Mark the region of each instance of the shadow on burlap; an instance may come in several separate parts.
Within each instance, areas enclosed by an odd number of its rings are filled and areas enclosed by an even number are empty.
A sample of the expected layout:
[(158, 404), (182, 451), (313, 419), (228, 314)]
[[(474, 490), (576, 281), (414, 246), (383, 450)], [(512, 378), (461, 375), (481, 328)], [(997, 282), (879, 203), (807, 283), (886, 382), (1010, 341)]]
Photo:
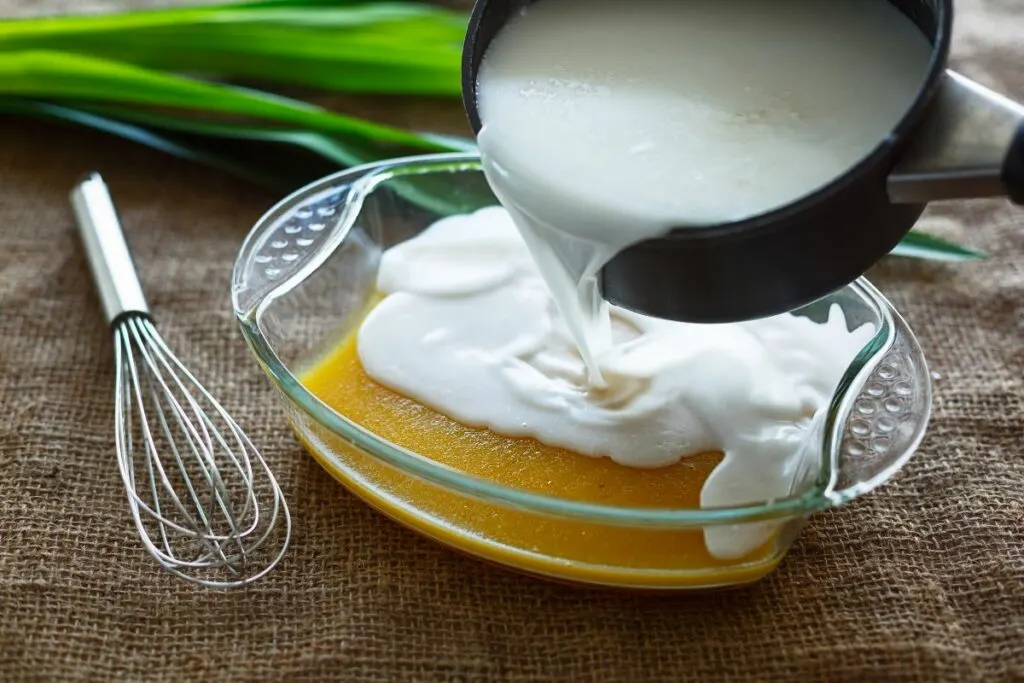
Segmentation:
[[(894, 261), (879, 268), (873, 278), (908, 317), (941, 379), (937, 384), (934, 422), (918, 455), (891, 484), (843, 510), (815, 516), (779, 571), (760, 585), (738, 592), (676, 597), (644, 597), (571, 589), (527, 579), (448, 552), (382, 518), (344, 492), (302, 452), (285, 427), (269, 388), (239, 338), (227, 296), (230, 266), (249, 225), (276, 199), (217, 175), (101, 135), (6, 118), (0, 137), (0, 680), (129, 681), (654, 680), (1024, 681), (1024, 215), (1001, 202), (976, 202), (931, 212), (929, 228), (995, 255), (986, 263), (948, 266)], [(64, 198), (73, 181), (89, 167), (104, 172), (118, 201), (149, 298), (167, 338), (232, 410), (277, 470), (294, 509), (294, 545), (279, 570), (248, 591), (220, 594), (196, 589), (157, 570), (135, 541), (114, 459), (112, 436), (112, 349)], [(1024, 98), (1024, 7), (1019, 0), (959, 2), (958, 62), (962, 71)], [(459, 121), (458, 111), (380, 107), (375, 112), (409, 125)]]

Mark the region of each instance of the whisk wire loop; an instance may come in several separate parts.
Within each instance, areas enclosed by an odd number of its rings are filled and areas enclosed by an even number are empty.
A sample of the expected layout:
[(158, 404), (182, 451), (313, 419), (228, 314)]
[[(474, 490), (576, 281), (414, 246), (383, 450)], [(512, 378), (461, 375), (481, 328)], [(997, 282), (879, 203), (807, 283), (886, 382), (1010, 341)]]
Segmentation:
[(248, 584), (267, 574), (282, 558), (291, 539), (291, 517), (280, 487), (266, 461), (228, 412), (173, 353), (152, 322), (105, 184), (95, 173), (76, 187), (71, 196), (90, 262), (114, 336), (115, 375), (114, 430), (119, 471), (126, 490), (130, 513), (144, 548), (169, 572), (208, 587), (227, 588)]
[[(147, 550), (170, 572), (207, 585), (236, 585), (254, 580), (269, 571), (271, 564), (252, 576), (215, 581), (195, 577), (194, 571), (221, 570), (235, 578), (249, 574), (254, 554), (263, 549), (284, 516), (285, 535), (290, 535), (290, 520), (280, 487), (265, 461), (228, 413), (171, 352), (148, 316), (124, 316), (115, 330), (116, 392), (115, 404), (116, 440), (121, 473), (128, 495), (132, 518)], [(285, 550), (282, 546), (270, 560), (275, 564)], [(266, 483), (261, 492), (257, 475)]]

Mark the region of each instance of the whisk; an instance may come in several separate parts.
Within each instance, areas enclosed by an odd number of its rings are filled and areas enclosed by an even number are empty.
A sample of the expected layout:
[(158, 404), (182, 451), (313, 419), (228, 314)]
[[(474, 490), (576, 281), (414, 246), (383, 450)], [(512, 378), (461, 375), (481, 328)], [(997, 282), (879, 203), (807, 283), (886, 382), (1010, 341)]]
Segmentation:
[(72, 191), (70, 197), (100, 299), (113, 332), (115, 356), (115, 439), (117, 456), (130, 511), (144, 547), (163, 568), (183, 578), (208, 587), (229, 588), (251, 583), (271, 570), (283, 556), (291, 537), (291, 516), (276, 478), (248, 437), (213, 396), (175, 356), (154, 326), (108, 187), (99, 175), (91, 172)]

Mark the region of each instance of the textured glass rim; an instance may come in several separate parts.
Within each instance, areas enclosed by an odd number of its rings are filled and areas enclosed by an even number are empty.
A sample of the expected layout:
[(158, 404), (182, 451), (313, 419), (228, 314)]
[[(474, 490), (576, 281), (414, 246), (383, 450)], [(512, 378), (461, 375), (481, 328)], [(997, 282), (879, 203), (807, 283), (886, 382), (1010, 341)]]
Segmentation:
[(303, 201), (339, 185), (349, 185), (349, 195), (335, 225), (351, 221), (361, 211), (363, 203), (379, 184), (407, 175), (480, 171), (480, 158), (475, 152), (406, 157), (354, 167), (325, 177), (285, 197), (259, 219), (243, 243), (233, 270), (232, 299), (244, 338), (267, 375), (290, 402), (325, 429), (392, 467), (445, 489), (491, 503), (535, 513), (618, 526), (681, 528), (756, 522), (800, 516), (842, 504), (876, 488), (898, 471), (913, 453), (913, 447), (870, 480), (840, 492), (832, 491), (838, 475), (838, 447), (843, 424), (838, 418), (847, 413), (857, 394), (849, 390), (865, 372), (873, 368), (890, 348), (896, 336), (895, 313), (888, 301), (864, 277), (848, 285), (876, 310), (879, 329), (850, 363), (832, 398), (825, 417), (827, 427), (820, 442), (819, 469), (815, 484), (800, 494), (781, 499), (728, 507), (689, 509), (630, 507), (581, 502), (521, 490), (461, 472), (390, 442), (335, 411), (306, 389), (278, 356), (258, 325), (261, 314), (271, 302), (311, 276), (346, 238), (348, 226), (332, 227), (332, 231), (341, 233), (325, 243), (316, 258), (247, 308), (240, 307), (238, 297), (253, 266), (250, 258), (257, 239), (287, 211)]

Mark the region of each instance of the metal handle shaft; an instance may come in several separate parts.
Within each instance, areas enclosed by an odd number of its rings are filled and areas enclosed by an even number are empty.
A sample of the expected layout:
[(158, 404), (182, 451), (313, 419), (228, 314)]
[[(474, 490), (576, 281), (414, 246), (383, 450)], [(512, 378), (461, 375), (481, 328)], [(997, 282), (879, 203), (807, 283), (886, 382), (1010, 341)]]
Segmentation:
[(100, 175), (93, 171), (70, 192), (70, 198), (86, 253), (103, 308), (109, 322), (113, 323), (121, 315), (132, 312), (146, 314), (150, 312), (108, 188)]
[(1007, 186), (1005, 164), (1014, 136), (1024, 123), (1024, 106), (952, 71), (947, 71), (945, 82), (931, 111), (904, 157), (894, 170), (888, 181), (889, 198), (896, 203), (922, 203), (941, 200), (1004, 196), (1015, 191)]

